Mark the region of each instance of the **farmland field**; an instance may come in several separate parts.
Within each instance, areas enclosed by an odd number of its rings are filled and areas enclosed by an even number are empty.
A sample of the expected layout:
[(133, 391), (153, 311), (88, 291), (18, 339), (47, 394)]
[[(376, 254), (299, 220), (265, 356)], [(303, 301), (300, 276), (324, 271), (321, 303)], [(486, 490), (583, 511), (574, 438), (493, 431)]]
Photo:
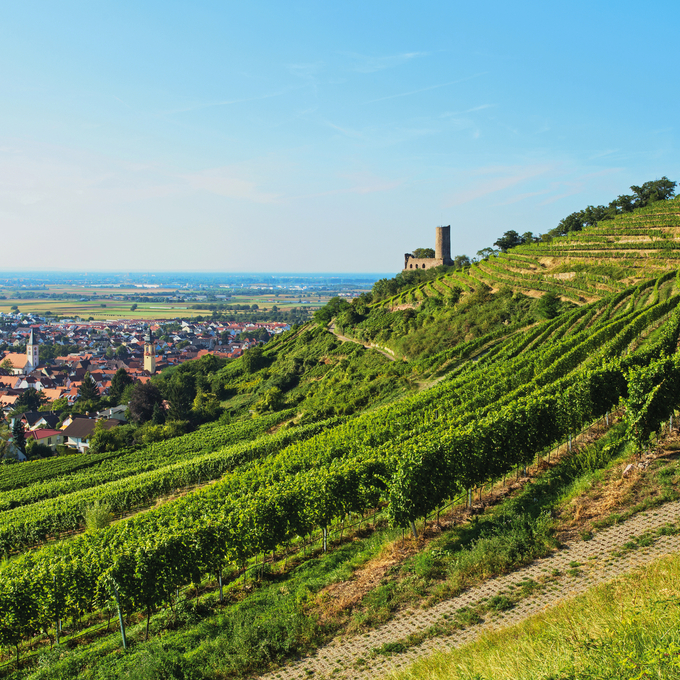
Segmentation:
[[(275, 306), (283, 312), (301, 306), (315, 309), (326, 304), (331, 297), (331, 293), (290, 292), (255, 294), (250, 291), (243, 295), (231, 295), (230, 299), (173, 301), (168, 303), (163, 300), (144, 302), (137, 302), (137, 298), (156, 296), (163, 298), (178, 295), (177, 289), (156, 288), (151, 290), (136, 288), (88, 288), (59, 285), (49, 286), (39, 292), (47, 294), (50, 298), (29, 298), (35, 292), (19, 293), (13, 289), (0, 291), (7, 299), (0, 299), (0, 312), (10, 313), (15, 305), (23, 314), (54, 315), (70, 318), (94, 319), (98, 321), (126, 319), (168, 319), (212, 314), (212, 309), (207, 305), (257, 305), (260, 310), (270, 310)], [(205, 294), (205, 292), (182, 291), (180, 295), (191, 297)], [(86, 299), (73, 299), (74, 294)], [(135, 309), (131, 309), (133, 303), (137, 305)]]

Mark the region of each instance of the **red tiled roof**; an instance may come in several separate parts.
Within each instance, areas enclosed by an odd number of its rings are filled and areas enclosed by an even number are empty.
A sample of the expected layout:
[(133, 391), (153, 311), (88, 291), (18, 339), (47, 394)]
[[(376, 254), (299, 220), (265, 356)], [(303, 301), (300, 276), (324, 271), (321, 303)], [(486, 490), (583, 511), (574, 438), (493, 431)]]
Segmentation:
[(26, 439), (33, 439), (37, 440), (46, 438), (57, 435), (62, 435), (62, 431), (53, 429), (39, 429), (25, 432)]

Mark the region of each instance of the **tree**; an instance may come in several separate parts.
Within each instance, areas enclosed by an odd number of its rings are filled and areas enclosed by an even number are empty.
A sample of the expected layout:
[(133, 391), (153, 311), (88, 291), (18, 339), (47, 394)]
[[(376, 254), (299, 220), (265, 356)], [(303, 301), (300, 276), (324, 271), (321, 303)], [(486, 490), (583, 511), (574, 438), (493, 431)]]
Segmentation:
[(670, 180), (665, 176), (658, 180), (645, 182), (642, 186), (636, 186), (634, 185), (629, 188), (634, 192), (636, 199), (636, 207), (641, 207), (660, 200), (667, 200), (674, 196), (677, 183)]
[(27, 411), (36, 411), (40, 410), (40, 407), (48, 402), (48, 398), (43, 393), (38, 391), (33, 388), (27, 388), (19, 397), (15, 402), (14, 407), (15, 412), (20, 413)]
[(254, 347), (245, 351), (241, 360), (244, 371), (249, 374), (254, 373), (263, 368), (266, 362), (264, 357), (262, 348), (258, 347)]
[(33, 440), (26, 444), (26, 454), (29, 459), (33, 459), (46, 458), (52, 456), (53, 452), (51, 448), (48, 445), (39, 443)]
[(130, 307), (130, 311), (135, 311), (137, 309), (138, 305), (135, 303)]
[(261, 413), (280, 410), (285, 404), (285, 400), (281, 390), (277, 387), (272, 387), (266, 391), (261, 399), (255, 404), (254, 409), (257, 413)]
[(496, 240), (493, 245), (498, 247), (501, 251), (505, 253), (509, 249), (517, 246), (522, 244), (522, 240), (520, 236), (517, 232), (513, 230), (509, 230), (504, 233), (502, 237)]
[[(330, 299), (326, 305), (314, 313), (314, 321), (322, 326), (330, 322), (332, 318), (351, 306), (348, 301), (338, 297), (335, 297)], [(374, 289), (380, 282), (378, 282), (374, 285)]]
[(152, 419), (151, 420), (154, 425), (163, 425), (166, 419), (166, 415), (164, 409), (158, 404), (154, 404), (152, 415)]
[(167, 398), (170, 404), (169, 415), (172, 420), (189, 420), (194, 399), (196, 395), (193, 376), (189, 374), (176, 374), (166, 388)]
[(207, 422), (215, 420), (220, 416), (222, 411), (219, 400), (214, 393), (211, 393), (199, 391), (194, 400), (192, 410), (193, 414), (198, 421)]
[(457, 269), (463, 269), (470, 266), (471, 262), (469, 257), (466, 255), (456, 255), (453, 259), (453, 266)]
[(134, 422), (139, 424), (147, 422), (153, 417), (154, 405), (162, 405), (163, 398), (158, 388), (152, 382), (140, 383), (135, 383), (130, 399), (129, 406), (130, 416)]
[(78, 397), (84, 401), (97, 401), (99, 398), (99, 389), (96, 382), (92, 377), (89, 371), (87, 371), (82, 381), (78, 391)]
[(434, 249), (430, 248), (417, 248), (412, 252), (413, 257), (418, 259), (425, 258), (434, 258), (436, 253)]
[(45, 404), (38, 409), (40, 411), (54, 411), (52, 412), (62, 411), (68, 408), (68, 398), (64, 396), (65, 397), (61, 397), (50, 404)]
[(128, 352), (127, 348), (123, 345), (121, 345), (115, 350), (115, 355), (118, 360), (125, 361), (128, 357)]
[(544, 293), (538, 301), (537, 308), (538, 313), (542, 318), (551, 319), (555, 317), (559, 314), (560, 306), (560, 298), (554, 293), (549, 291)]
[(480, 250), (476, 253), (478, 257), (485, 260), (491, 258), (489, 257), (498, 255), (498, 250), (488, 247), (487, 247)]
[(109, 394), (112, 404), (117, 405), (121, 403), (121, 398), (126, 387), (134, 382), (123, 367), (122, 367), (117, 370), (112, 379)]
[(26, 444), (24, 428), (23, 422), (18, 418), (16, 418), (14, 424), (12, 432), (13, 443), (21, 452), (25, 454), (26, 450)]

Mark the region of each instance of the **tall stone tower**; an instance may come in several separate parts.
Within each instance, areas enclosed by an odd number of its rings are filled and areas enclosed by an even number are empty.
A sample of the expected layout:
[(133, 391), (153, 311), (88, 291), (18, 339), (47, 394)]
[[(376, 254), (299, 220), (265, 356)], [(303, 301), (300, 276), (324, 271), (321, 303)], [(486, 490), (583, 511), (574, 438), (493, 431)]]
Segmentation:
[(25, 368), (26, 373), (36, 369), (39, 363), (39, 347), (34, 337), (34, 331), (31, 329), (26, 348), (27, 360)]
[(441, 262), (447, 265), (452, 264), (451, 256), (450, 237), (450, 225), (446, 226), (440, 226), (436, 227), (435, 255), (435, 259), (443, 261)]
[(156, 369), (156, 364), (153, 340), (153, 335), (151, 329), (149, 329), (148, 333), (145, 337), (144, 352), (144, 370), (153, 375)]

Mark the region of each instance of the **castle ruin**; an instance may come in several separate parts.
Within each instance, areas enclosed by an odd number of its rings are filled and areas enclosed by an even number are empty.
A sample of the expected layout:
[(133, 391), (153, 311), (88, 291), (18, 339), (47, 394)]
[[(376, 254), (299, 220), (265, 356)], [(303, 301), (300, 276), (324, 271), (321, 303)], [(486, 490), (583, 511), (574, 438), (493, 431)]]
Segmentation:
[(429, 269), (433, 267), (444, 265), (449, 266), (454, 265), (451, 258), (450, 239), (450, 225), (436, 227), (435, 258), (416, 258), (410, 253), (405, 254), (404, 270), (419, 269)]

